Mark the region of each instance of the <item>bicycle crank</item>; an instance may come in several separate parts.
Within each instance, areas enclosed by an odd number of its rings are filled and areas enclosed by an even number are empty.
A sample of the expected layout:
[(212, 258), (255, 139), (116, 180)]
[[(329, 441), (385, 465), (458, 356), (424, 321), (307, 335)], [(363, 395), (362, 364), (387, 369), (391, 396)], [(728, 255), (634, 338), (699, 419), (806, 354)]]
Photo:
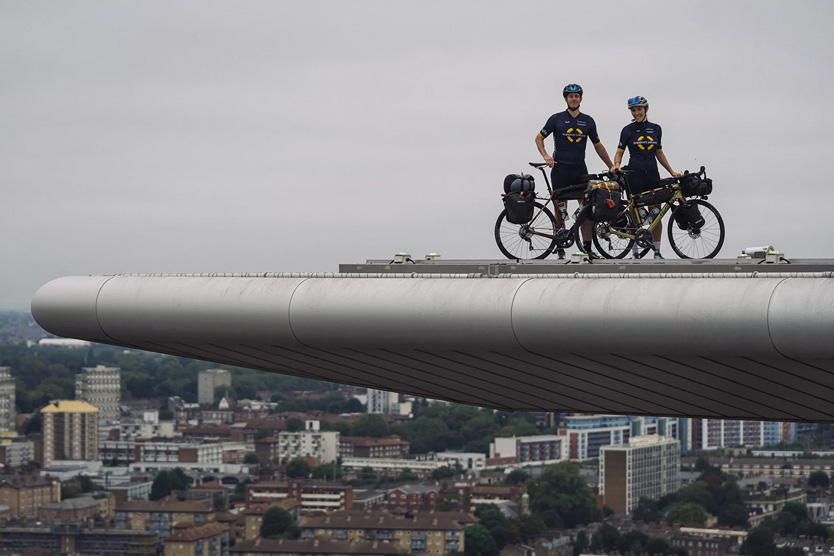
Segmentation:
[(650, 231), (646, 229), (639, 229), (635, 234), (635, 242), (638, 247), (646, 249), (647, 248), (653, 248), (653, 240), (652, 235)]

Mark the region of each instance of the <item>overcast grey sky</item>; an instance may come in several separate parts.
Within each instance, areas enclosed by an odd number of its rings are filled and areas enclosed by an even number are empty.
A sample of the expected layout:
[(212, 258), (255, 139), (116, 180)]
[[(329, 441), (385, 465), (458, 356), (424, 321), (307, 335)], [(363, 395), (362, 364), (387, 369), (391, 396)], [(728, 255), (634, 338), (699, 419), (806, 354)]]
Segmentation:
[[(560, 90), (568, 82), (579, 82), (586, 90), (582, 110), (596, 119), (603, 143), (613, 155), (621, 128), (630, 121), (625, 99), (640, 94), (651, 101), (650, 119), (664, 126), (664, 152), (678, 171), (706, 165), (716, 184), (712, 200), (724, 217), (729, 231), (721, 257), (734, 257), (746, 246), (772, 244), (791, 257), (834, 257), (829, 228), (831, 195), (830, 158), (834, 150), (832, 1), (669, 2), (339, 1), (0, 1), (0, 265), (0, 308), (26, 309), (36, 288), (58, 276), (93, 274), (199, 272), (336, 271), (339, 263), (389, 257), (402, 250), (419, 257), (433, 250), (448, 258), (501, 258), (492, 235), (504, 176), (539, 158), (533, 139), (549, 115), (564, 108)], [(602, 162), (588, 149), (589, 170), (603, 171)]]

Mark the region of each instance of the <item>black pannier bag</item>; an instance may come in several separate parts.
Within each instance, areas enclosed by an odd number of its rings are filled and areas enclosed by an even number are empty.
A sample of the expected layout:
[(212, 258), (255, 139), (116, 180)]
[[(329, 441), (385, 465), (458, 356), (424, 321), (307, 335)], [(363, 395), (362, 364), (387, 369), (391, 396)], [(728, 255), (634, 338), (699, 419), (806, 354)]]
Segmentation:
[(511, 193), (530, 192), (535, 191), (535, 184), (533, 176), (526, 174), (510, 174), (505, 177), (504, 182), (504, 192), (507, 194)]
[(678, 227), (682, 230), (688, 230), (690, 229), (695, 232), (699, 232), (702, 227), (705, 223), (705, 221), (696, 204), (688, 204), (688, 205), (678, 207), (674, 213), (674, 219)]
[(519, 192), (512, 192), (504, 195), (503, 200), (506, 211), (506, 218), (508, 222), (519, 225), (528, 223), (532, 220), (535, 209), (535, 195), (531, 193)]
[(610, 222), (615, 221), (622, 210), (621, 189), (617, 182), (607, 181), (591, 180), (588, 185), (586, 191), (586, 204), (591, 208), (585, 213), (593, 222)]
[(713, 189), (712, 180), (709, 178), (703, 178), (697, 174), (690, 174), (683, 177), (681, 183), (681, 190), (683, 195), (687, 197), (698, 196), (705, 196), (711, 194)]
[(637, 194), (634, 197), (636, 206), (643, 206), (661, 204), (666, 202), (672, 199), (674, 195), (674, 190), (664, 187)]

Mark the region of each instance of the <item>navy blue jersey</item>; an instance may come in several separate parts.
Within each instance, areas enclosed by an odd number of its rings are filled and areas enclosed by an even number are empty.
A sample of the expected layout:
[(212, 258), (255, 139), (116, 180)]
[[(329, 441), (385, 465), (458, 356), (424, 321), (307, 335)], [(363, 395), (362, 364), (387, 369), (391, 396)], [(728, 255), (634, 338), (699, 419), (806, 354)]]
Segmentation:
[(600, 143), (595, 122), (592, 117), (581, 113), (574, 119), (567, 110), (551, 116), (539, 133), (545, 138), (552, 134), (554, 135), (554, 147), (553, 158), (557, 163), (570, 164), (584, 163), (586, 146), (588, 139), (594, 144)]
[(656, 154), (662, 150), (661, 140), (662, 132), (660, 125), (645, 121), (643, 122), (633, 122), (623, 128), (617, 149), (624, 150), (628, 149), (629, 153), (628, 168), (634, 169), (657, 172)]

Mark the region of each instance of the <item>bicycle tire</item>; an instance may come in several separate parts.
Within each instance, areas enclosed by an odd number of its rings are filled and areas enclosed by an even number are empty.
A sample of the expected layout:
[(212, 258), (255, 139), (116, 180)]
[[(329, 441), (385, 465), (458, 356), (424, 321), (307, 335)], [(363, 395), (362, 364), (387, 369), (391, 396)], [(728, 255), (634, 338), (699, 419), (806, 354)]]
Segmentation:
[[(555, 218), (548, 208), (536, 201), (534, 218), (530, 223), (521, 225), (510, 223), (506, 218), (506, 210), (501, 212), (495, 224), (495, 238), (498, 248), (507, 259), (544, 259), (555, 249), (557, 225)], [(536, 236), (536, 232), (547, 234), (552, 237)]]
[(616, 227), (611, 223), (594, 223), (592, 230), (592, 239), (596, 248), (603, 257), (609, 259), (620, 259), (625, 257), (630, 251), (634, 243), (634, 239), (615, 235), (610, 233), (611, 229), (618, 230), (624, 232), (629, 228), (634, 228), (633, 219), (627, 210), (624, 214), (628, 222), (625, 227)]
[(686, 200), (688, 204), (697, 206), (705, 222), (699, 230), (695, 231), (691, 229), (683, 230), (679, 228), (675, 219), (676, 212), (682, 208), (679, 206), (675, 208), (667, 225), (667, 233), (670, 244), (675, 253), (682, 259), (692, 259), (696, 258), (707, 259), (715, 258), (723, 245), (725, 237), (725, 227), (723, 219), (715, 207), (706, 201), (699, 199)]

